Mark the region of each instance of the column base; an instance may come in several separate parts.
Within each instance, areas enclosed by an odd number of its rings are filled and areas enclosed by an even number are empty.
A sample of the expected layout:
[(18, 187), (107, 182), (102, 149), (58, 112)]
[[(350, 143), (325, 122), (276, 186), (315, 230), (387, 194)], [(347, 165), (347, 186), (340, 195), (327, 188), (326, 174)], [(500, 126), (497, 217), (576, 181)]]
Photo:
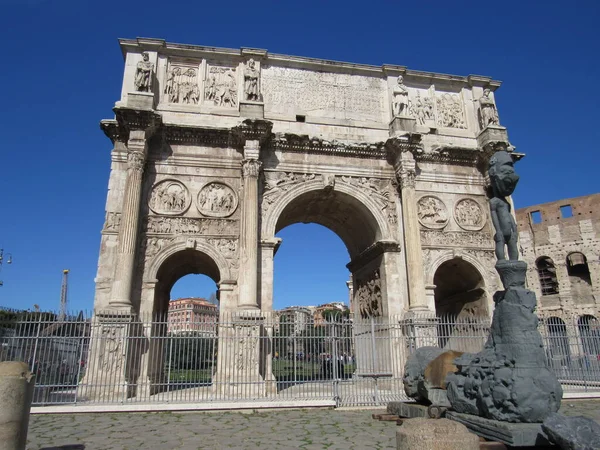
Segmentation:
[(122, 401), (134, 395), (133, 387), (127, 379), (128, 362), (127, 358), (130, 330), (134, 317), (131, 313), (125, 310), (117, 311), (97, 313), (92, 323), (92, 327), (89, 358), (85, 374), (77, 389), (77, 397), (87, 400), (110, 402)]
[(263, 325), (264, 317), (259, 309), (237, 311), (233, 314), (231, 326), (220, 326), (220, 341), (218, 369), (214, 376), (213, 393), (219, 398), (262, 398), (266, 396), (266, 383), (260, 373), (261, 361), (260, 343), (263, 332)]
[(412, 349), (428, 346), (438, 346), (438, 335), (437, 331), (438, 319), (433, 312), (426, 308), (415, 307), (410, 309), (406, 317), (402, 322), (404, 330), (404, 334), (409, 337)]

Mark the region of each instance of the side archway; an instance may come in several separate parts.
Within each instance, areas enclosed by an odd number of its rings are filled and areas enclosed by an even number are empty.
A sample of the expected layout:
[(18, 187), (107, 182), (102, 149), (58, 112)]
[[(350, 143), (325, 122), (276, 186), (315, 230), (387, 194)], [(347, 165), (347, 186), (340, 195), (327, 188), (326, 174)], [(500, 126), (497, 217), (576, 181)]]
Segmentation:
[[(228, 261), (213, 247), (206, 243), (196, 241), (193, 245), (185, 241), (173, 243), (159, 252), (152, 261), (147, 270), (145, 278), (145, 284), (153, 286), (152, 299), (147, 299), (152, 302), (151, 310), (155, 313), (166, 313), (168, 308), (169, 296), (172, 286), (183, 276), (191, 274), (202, 274), (208, 276), (219, 286), (223, 284), (234, 284)], [(150, 305), (146, 305), (146, 311), (150, 310)]]

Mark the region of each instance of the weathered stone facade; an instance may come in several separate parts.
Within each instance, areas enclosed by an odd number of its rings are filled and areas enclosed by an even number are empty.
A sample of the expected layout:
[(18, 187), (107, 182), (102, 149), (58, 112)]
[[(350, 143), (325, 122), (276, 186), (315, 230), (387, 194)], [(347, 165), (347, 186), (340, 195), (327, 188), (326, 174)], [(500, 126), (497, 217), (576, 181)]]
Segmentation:
[(598, 318), (600, 310), (600, 193), (587, 196), (566, 199), (519, 209), (516, 212), (523, 258), (528, 264), (527, 282), (530, 288), (536, 292), (539, 310), (547, 317), (554, 316), (567, 321), (574, 316), (590, 315)]
[[(501, 84), (487, 77), (471, 75), (467, 77), (421, 72), (394, 65), (371, 66), (273, 54), (264, 50), (244, 48), (237, 50), (175, 44), (142, 38), (120, 40), (125, 66), (121, 96), (114, 106), (115, 118), (102, 121), (102, 128), (114, 144), (106, 210), (106, 222), (102, 233), (95, 302), (95, 311), (118, 310), (122, 315), (166, 312), (171, 286), (188, 273), (205, 273), (219, 285), (220, 312), (240, 315), (240, 325), (227, 332), (250, 338), (260, 333), (261, 314), (273, 311), (273, 256), (281, 241), (275, 234), (284, 227), (299, 222), (315, 222), (330, 228), (344, 241), (349, 251), (354, 318), (389, 317), (407, 312), (486, 315), (492, 311), (492, 294), (500, 284), (494, 269), (494, 246), (486, 193), (486, 168), (490, 156), (497, 149), (512, 150), (504, 127), (500, 126), (492, 93)], [(139, 376), (153, 377), (153, 362), (141, 359)], [(269, 365), (260, 365), (260, 375), (268, 382)]]

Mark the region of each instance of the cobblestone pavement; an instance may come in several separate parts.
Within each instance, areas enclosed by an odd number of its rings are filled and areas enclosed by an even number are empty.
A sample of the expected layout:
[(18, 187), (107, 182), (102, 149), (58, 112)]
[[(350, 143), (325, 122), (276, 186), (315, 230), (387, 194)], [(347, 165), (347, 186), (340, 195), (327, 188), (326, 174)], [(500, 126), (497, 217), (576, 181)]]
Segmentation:
[[(371, 414), (383, 410), (353, 410), (303, 409), (296, 410), (229, 412), (143, 413), (111, 413), (44, 415), (33, 415), (30, 422), (28, 450), (67, 450), (190, 449), (316, 449), (342, 450), (359, 449), (395, 449), (395, 423), (372, 420)], [(600, 422), (600, 400), (590, 401), (567, 401), (563, 402), (562, 412), (568, 415), (584, 415)]]

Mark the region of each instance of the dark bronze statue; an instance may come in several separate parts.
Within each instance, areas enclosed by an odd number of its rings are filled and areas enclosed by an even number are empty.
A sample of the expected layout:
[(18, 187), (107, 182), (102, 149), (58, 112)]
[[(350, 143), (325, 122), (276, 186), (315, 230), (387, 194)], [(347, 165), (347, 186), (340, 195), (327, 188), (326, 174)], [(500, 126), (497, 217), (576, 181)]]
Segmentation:
[(490, 160), (489, 172), (493, 193), (493, 197), (490, 201), (491, 216), (495, 232), (495, 252), (498, 260), (506, 260), (505, 246), (506, 246), (509, 260), (518, 260), (518, 245), (517, 247), (518, 236), (517, 227), (513, 216), (511, 213), (511, 207), (506, 197), (510, 196), (514, 191), (520, 177), (515, 173), (513, 160), (510, 154), (505, 151), (499, 151), (494, 154)]

